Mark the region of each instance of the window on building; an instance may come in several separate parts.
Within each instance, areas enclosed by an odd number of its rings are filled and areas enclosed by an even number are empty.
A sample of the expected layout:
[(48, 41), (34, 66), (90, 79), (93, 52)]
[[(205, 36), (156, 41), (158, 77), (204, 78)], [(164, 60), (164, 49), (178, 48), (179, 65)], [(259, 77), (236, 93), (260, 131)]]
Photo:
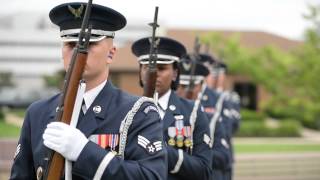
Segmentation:
[(244, 83), (242, 82), (240, 83), (235, 83), (234, 88), (235, 91), (240, 95), (241, 99), (241, 107), (244, 108), (254, 110), (258, 109), (257, 108), (257, 89), (255, 84), (248, 82)]

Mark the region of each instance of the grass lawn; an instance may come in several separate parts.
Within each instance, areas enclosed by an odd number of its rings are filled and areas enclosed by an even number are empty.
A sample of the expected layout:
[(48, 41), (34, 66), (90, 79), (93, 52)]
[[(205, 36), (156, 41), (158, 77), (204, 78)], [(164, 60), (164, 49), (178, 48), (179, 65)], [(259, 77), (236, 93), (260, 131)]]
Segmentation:
[(238, 153), (260, 153), (285, 152), (320, 152), (320, 144), (273, 144), (269, 143), (267, 144), (235, 144), (235, 152)]
[(3, 119), (2, 121), (0, 118), (0, 138), (13, 137), (19, 137), (20, 133), (20, 128), (10, 124), (5, 123)]

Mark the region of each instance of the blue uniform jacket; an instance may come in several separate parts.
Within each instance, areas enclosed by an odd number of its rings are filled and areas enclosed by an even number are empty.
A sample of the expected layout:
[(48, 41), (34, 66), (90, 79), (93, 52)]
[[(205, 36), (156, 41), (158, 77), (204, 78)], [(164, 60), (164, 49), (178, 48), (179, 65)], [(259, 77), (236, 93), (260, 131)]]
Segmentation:
[(230, 108), (230, 118), (231, 118), (233, 123), (232, 124), (232, 134), (235, 134), (238, 130), (240, 126), (241, 121), (240, 108), (240, 99), (239, 95), (235, 92), (225, 92), (227, 95), (226, 102), (227, 100), (228, 105)]
[[(230, 148), (232, 157), (232, 161), (234, 161), (233, 147), (232, 140), (233, 136), (239, 128), (240, 126), (240, 119), (241, 121), (240, 114), (240, 104), (236, 104), (236, 103), (232, 101), (232, 98), (230, 92), (226, 92), (226, 91), (217, 94), (222, 95), (222, 93), (225, 95), (223, 106), (222, 116), (223, 116), (225, 120), (223, 122), (224, 126), (226, 130), (227, 140), (230, 145)], [(234, 112), (237, 112), (237, 115), (234, 114)]]
[[(158, 112), (153, 103), (143, 103), (141, 107), (134, 117), (132, 125), (129, 129), (127, 143), (124, 155), (124, 159), (118, 156), (114, 157), (103, 171), (102, 179), (137, 180), (166, 179), (167, 173), (166, 148), (159, 148), (152, 153), (145, 147), (138, 144), (138, 136), (145, 138), (151, 142), (162, 141), (163, 134), (161, 130), (162, 126)], [(29, 180), (36, 179), (36, 175), (39, 175), (39, 169), (44, 168), (44, 159), (47, 148), (43, 145), (42, 135), (45, 129), (47, 124), (55, 120), (56, 110), (60, 96), (57, 95), (49, 99), (36, 102), (31, 105), (28, 109), (22, 129), (16, 154), (12, 168), (10, 179)], [(138, 98), (127, 94), (116, 88), (108, 81), (84, 116), (80, 116), (78, 125), (77, 127), (88, 137), (92, 137), (102, 135), (119, 134), (119, 129), (121, 122)], [(72, 171), (74, 180), (93, 179), (102, 160), (110, 150), (110, 148), (103, 148), (95, 142), (89, 141), (82, 151), (77, 161), (73, 163)], [(100, 106), (101, 110), (99, 113), (92, 111), (95, 106)]]
[[(220, 171), (224, 171), (231, 168), (232, 162), (232, 157), (229, 144), (228, 144), (226, 132), (223, 122), (225, 119), (224, 115), (220, 117), (216, 123), (214, 137), (214, 143), (212, 148), (213, 152), (213, 158), (212, 169)], [(204, 109), (207, 115), (209, 120), (211, 120), (215, 112), (216, 114), (216, 104), (219, 98), (219, 94), (216, 93), (208, 88), (206, 88), (203, 94), (201, 102)], [(221, 179), (216, 177), (215, 179)], [(214, 171), (214, 175), (215, 177), (215, 173)]]
[[(207, 136), (209, 138), (208, 120), (204, 113), (199, 108), (197, 112), (197, 118), (193, 135), (194, 140), (194, 144), (192, 152), (192, 156), (189, 149), (185, 147), (181, 148), (183, 151), (183, 160), (179, 171), (175, 173), (171, 173), (177, 163), (179, 156), (178, 150), (179, 148), (175, 146), (167, 145), (168, 159), (168, 169), (169, 173), (168, 178), (170, 180), (184, 179), (182, 180), (193, 180), (197, 179), (206, 180), (211, 178), (211, 168), (212, 152), (210, 148), (209, 143), (205, 137)], [(169, 100), (168, 109), (167, 109), (163, 119), (164, 141), (168, 142), (170, 138), (168, 134), (168, 128), (172, 128), (176, 126), (175, 125), (176, 117), (183, 115), (183, 123), (185, 127), (190, 126), (189, 118), (194, 104), (193, 102), (179, 97), (172, 90)]]

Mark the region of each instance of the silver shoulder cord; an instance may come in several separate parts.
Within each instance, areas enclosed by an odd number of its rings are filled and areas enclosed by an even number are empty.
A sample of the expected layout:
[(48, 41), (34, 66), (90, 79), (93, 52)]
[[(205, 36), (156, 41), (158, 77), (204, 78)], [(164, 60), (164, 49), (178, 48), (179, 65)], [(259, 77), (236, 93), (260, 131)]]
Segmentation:
[(217, 103), (216, 104), (215, 108), (216, 110), (212, 118), (211, 117), (209, 128), (210, 126), (210, 132), (211, 142), (210, 146), (212, 147), (214, 142), (214, 135), (215, 131), (216, 123), (218, 120), (218, 119), (220, 116), (222, 110), (222, 106), (224, 101), (225, 95), (226, 97), (225, 93), (222, 93), (219, 98)]
[(122, 157), (123, 160), (124, 158), (124, 153), (126, 145), (128, 133), (128, 131), (133, 121), (133, 119), (135, 115), (138, 111), (143, 103), (148, 102), (154, 103), (154, 101), (152, 98), (144, 97), (140, 97), (135, 103), (132, 108), (127, 114), (124, 119), (121, 123), (120, 130), (120, 135), (119, 150), (118, 155)]
[[(83, 98), (85, 92), (86, 86), (86, 84), (82, 79), (79, 84), (79, 88), (78, 89), (76, 98), (75, 102), (71, 119), (70, 126), (72, 127), (76, 127), (78, 123), (78, 120), (82, 104)], [(66, 159), (65, 160), (65, 180), (72, 180), (72, 163)]]
[(193, 144), (193, 134), (195, 126), (195, 125), (197, 118), (197, 110), (198, 110), (201, 103), (201, 100), (204, 92), (207, 86), (206, 87), (206, 83), (203, 83), (201, 89), (201, 90), (198, 94), (197, 99), (195, 101), (190, 117), (191, 135), (190, 139), (191, 139), (190, 153), (192, 156)]

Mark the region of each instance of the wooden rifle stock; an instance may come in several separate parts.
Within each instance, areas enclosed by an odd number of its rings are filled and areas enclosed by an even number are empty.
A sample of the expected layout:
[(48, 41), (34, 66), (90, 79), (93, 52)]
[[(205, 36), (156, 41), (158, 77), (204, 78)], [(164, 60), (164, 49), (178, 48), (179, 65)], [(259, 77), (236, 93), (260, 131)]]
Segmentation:
[[(71, 119), (74, 106), (74, 104), (77, 94), (79, 83), (82, 77), (82, 73), (83, 73), (87, 58), (87, 53), (78, 53), (76, 59), (73, 72), (71, 74), (68, 85), (63, 104), (63, 110), (59, 110), (59, 113), (57, 117), (58, 120), (61, 116), (61, 122), (63, 122), (67, 124), (70, 124)], [(47, 180), (59, 180), (63, 174), (64, 164), (64, 160), (65, 160), (62, 155), (56, 152), (53, 152), (53, 153), (50, 164), (48, 167), (47, 178)]]
[(151, 69), (150, 71), (150, 68), (146, 77), (146, 83), (143, 88), (144, 88), (144, 91), (143, 96), (144, 96), (148, 97), (153, 98), (156, 87), (157, 70), (155, 69)]

